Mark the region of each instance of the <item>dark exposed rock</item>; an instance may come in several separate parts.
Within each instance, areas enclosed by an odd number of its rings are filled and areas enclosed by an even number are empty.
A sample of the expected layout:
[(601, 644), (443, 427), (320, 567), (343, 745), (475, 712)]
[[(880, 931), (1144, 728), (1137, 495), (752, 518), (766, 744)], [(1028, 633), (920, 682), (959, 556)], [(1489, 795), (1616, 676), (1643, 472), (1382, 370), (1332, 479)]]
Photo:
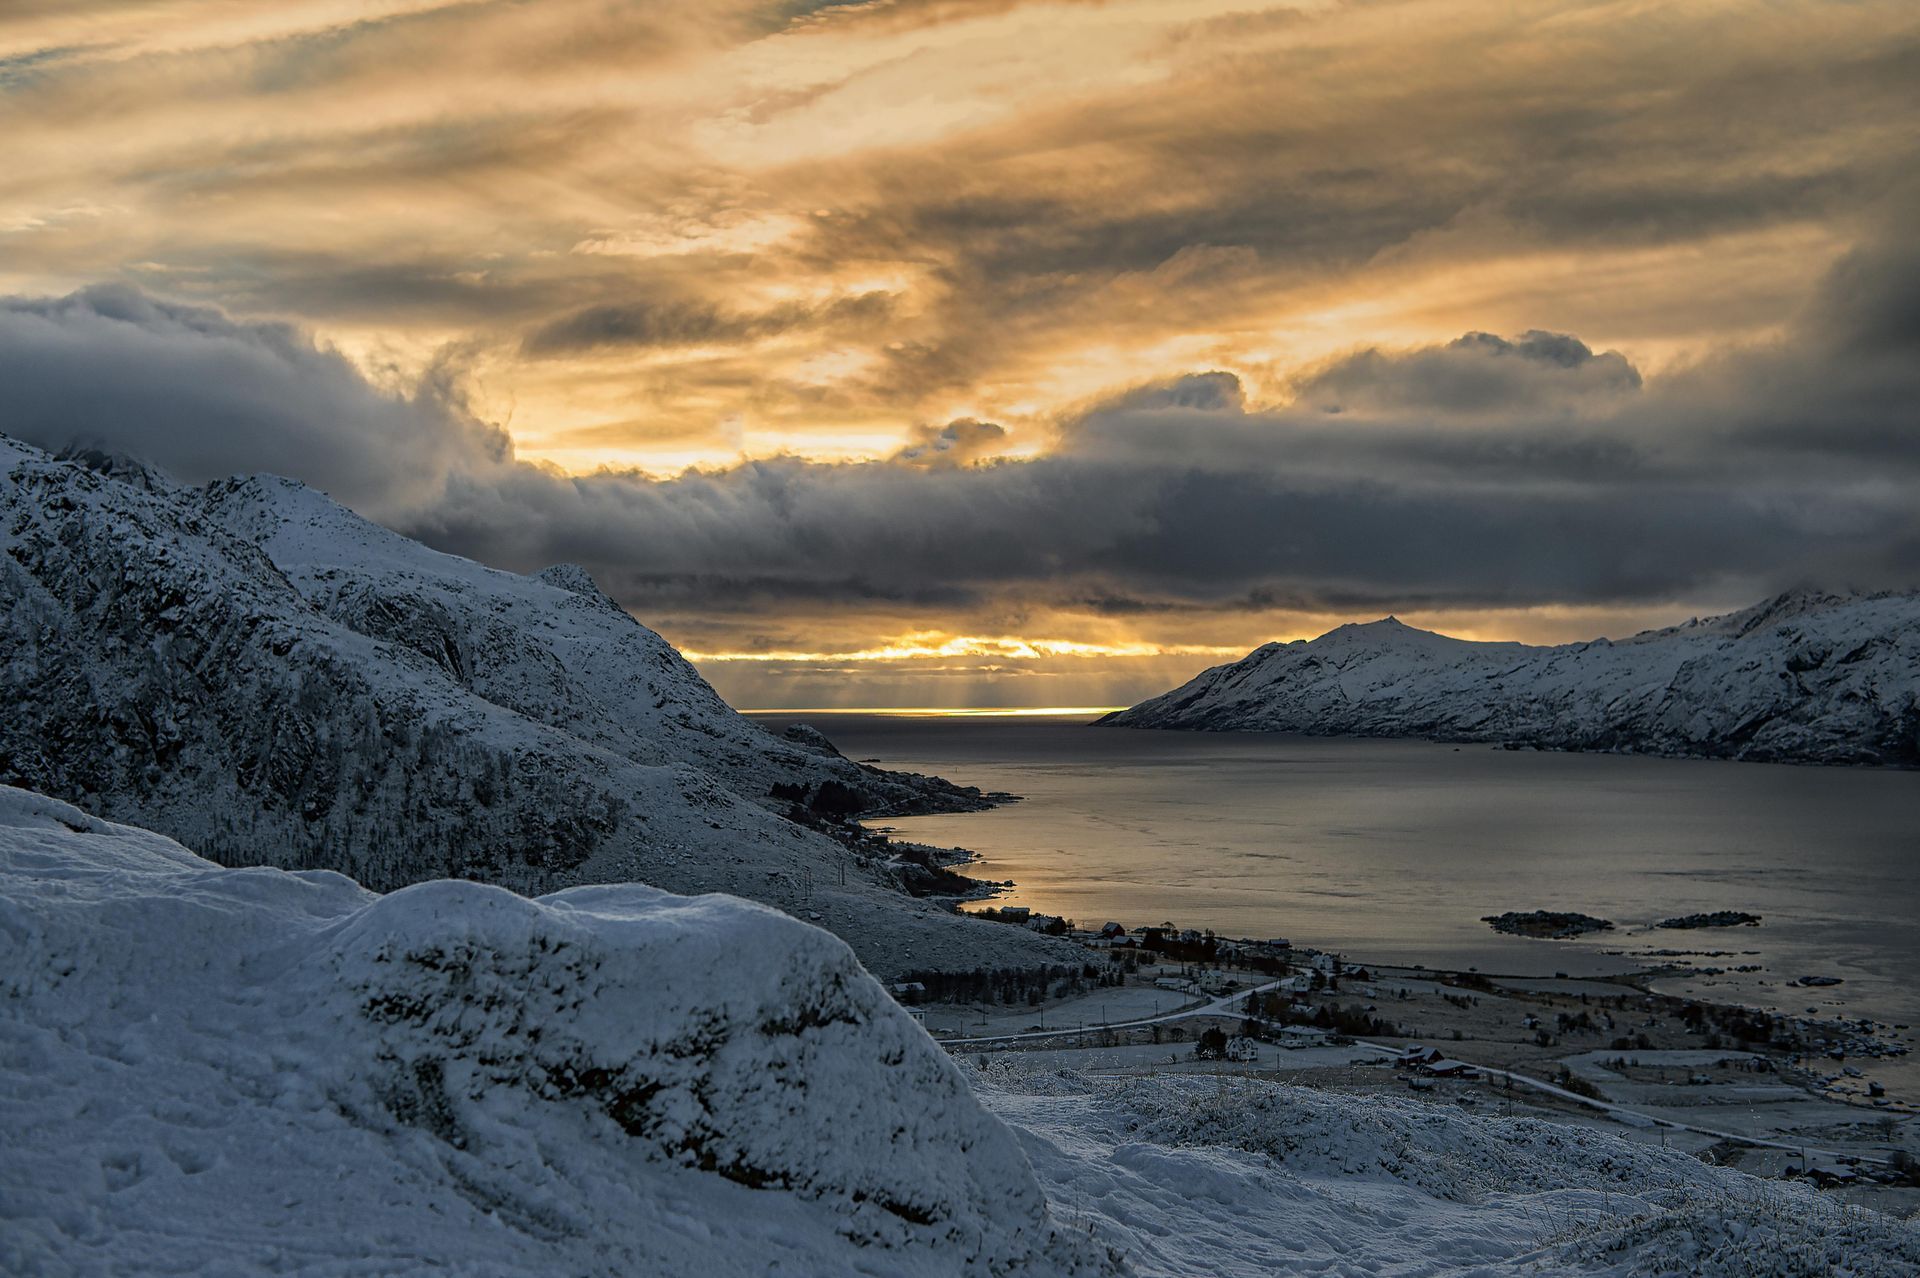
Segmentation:
[(1552, 939), (1567, 939), (1591, 932), (1609, 930), (1614, 926), (1610, 921), (1579, 913), (1535, 910), (1523, 913), (1510, 911), (1499, 915), (1482, 917), (1497, 931), (1518, 936)]
[(1761, 916), (1739, 911), (1726, 910), (1707, 913), (1698, 913), (1664, 919), (1655, 925), (1664, 929), (1690, 929), (1728, 927), (1745, 925), (1756, 926), (1761, 922)]

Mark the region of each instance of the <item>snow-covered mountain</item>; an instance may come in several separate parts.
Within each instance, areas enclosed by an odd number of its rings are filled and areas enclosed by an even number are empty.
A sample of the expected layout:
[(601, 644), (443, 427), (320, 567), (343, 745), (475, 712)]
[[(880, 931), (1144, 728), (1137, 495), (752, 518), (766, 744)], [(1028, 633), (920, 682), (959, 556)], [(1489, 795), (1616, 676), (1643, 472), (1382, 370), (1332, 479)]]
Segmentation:
[(158, 835), (98, 820), (60, 802), (0, 786), (0, 1272), (27, 1278), (85, 1275), (256, 1274), (713, 1275), (1059, 1276), (1317, 1273), (1427, 1275), (1898, 1275), (1920, 1266), (1920, 1230), (1910, 1223), (1589, 1129), (1469, 1116), (1451, 1106), (1221, 1077), (1101, 1078), (1008, 1065), (958, 1069), (829, 934), (729, 897), (681, 898), (634, 885), (572, 889), (532, 901), (483, 884), (434, 881), (378, 896), (331, 872), (219, 868)]
[(1111, 1270), (1102, 1248), (1057, 1229), (1014, 1136), (982, 1110), (960, 1072), (833, 936), (763, 907), (721, 896), (677, 897), (638, 885), (576, 888), (533, 901), (484, 884), (434, 881), (380, 897), (331, 872), (221, 869), (158, 835), (100, 821), (66, 804), (0, 786), (0, 1204), (0, 1271), (11, 1275), (438, 1272), (495, 1275), (1093, 1275)]
[(909, 901), (889, 866), (782, 814), (796, 804), (830, 814), (976, 804), (979, 797), (942, 782), (860, 767), (817, 741), (780, 739), (733, 712), (665, 641), (614, 606), (575, 568), (522, 577), (438, 553), (367, 522), (299, 483), (259, 477), (187, 489), (128, 462), (64, 460), (0, 437), (0, 696), (0, 778), (166, 834), (221, 863), (338, 870), (381, 890), (432, 878), (471, 878), (536, 893), (579, 883), (641, 881), (679, 892), (725, 891), (810, 916), (848, 939), (876, 971), (1074, 960), (1060, 944)]
[(1101, 721), (1129, 727), (1275, 731), (1501, 742), (1550, 748), (1763, 760), (1920, 766), (1920, 592), (1838, 596), (1798, 590), (1736, 613), (1633, 636), (1551, 647), (1466, 641), (1408, 627), (1393, 618), (1340, 627), (1312, 641), (1267, 644), (1234, 663), (1207, 670), (1185, 685)]
[(213, 484), (193, 494), (205, 519), (258, 545), (303, 597), (327, 617), (361, 634), (402, 646), (437, 664), (456, 684), (487, 701), (648, 766), (691, 764), (745, 797), (768, 799), (774, 785), (801, 787), (817, 798), (822, 785), (844, 789), (843, 805), (890, 814), (980, 806), (979, 796), (936, 778), (890, 773), (850, 762), (817, 740), (776, 738), (729, 707), (678, 651), (604, 595), (584, 569), (563, 563), (526, 578), (438, 552), (371, 522), (297, 481), (259, 475)]

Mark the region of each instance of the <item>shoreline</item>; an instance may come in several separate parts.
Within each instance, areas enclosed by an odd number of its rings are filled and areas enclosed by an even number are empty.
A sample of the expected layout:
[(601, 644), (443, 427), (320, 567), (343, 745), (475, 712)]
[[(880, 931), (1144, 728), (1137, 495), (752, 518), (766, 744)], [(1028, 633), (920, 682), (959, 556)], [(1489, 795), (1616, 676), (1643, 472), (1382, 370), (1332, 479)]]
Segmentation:
[[(1841, 1067), (1839, 1076), (1867, 1082), (1858, 1067), (1844, 1064), (1850, 1058), (1881, 1062), (1903, 1058), (1910, 1050), (1898, 1037), (1907, 1025), (1886, 1025), (1868, 1018), (1818, 1017), (1748, 1002), (1694, 996), (1655, 988), (1658, 983), (1716, 978), (1730, 969), (1677, 963), (1645, 964), (1648, 958), (1742, 958), (1752, 951), (1668, 948), (1640, 953), (1622, 949), (1573, 952), (1587, 959), (1606, 956), (1630, 965), (1625, 971), (1576, 974), (1557, 969), (1553, 974), (1484, 972), (1478, 967), (1457, 968), (1426, 954), (1427, 962), (1391, 961), (1366, 964), (1375, 969), (1399, 970), (1454, 982), (1536, 983), (1544, 981), (1596, 982), (1630, 985), (1649, 997), (1696, 1005), (1726, 1017), (1758, 1015), (1786, 1022), (1811, 1053), (1828, 1056)], [(931, 893), (926, 896), (953, 911), (1009, 925), (1034, 927), (1046, 920), (1065, 925), (1069, 920), (1021, 907), (1017, 916), (1008, 918), (992, 907), (968, 911), (962, 907), (989, 902), (1016, 889), (1016, 881), (979, 879), (952, 869), (983, 861), (977, 850), (898, 840), (896, 827), (871, 827), (866, 822), (898, 813), (859, 818), (855, 826), (890, 846), (933, 855), (951, 876), (974, 885), (966, 891)], [(1759, 917), (1740, 913), (1743, 923), (1673, 928), (1667, 921), (1619, 932), (1611, 921), (1593, 919), (1594, 928), (1536, 934), (1502, 925), (1493, 915), (1483, 918), (1496, 934), (1544, 940), (1639, 936), (1664, 931), (1690, 937), (1744, 929), (1759, 922)], [(1788, 990), (1809, 992), (1840, 981), (1826, 978), (1803, 978), (1780, 986), (1782, 1003)], [(1920, 1113), (1920, 1101), (1908, 1102), (1883, 1092), (1866, 1098), (1894, 1102), (1878, 1107), (1902, 1113)], [(1839, 1098), (1860, 1090), (1828, 1080), (1815, 1094)], [(1094, 934), (1061, 928), (1052, 934), (1086, 945)], [(1255, 949), (1265, 943), (1248, 938), (1220, 938), (1223, 943)], [(1020, 795), (993, 793), (990, 801), (1019, 801)], [(1310, 955), (1328, 953), (1305, 945), (1299, 952)], [(1734, 965), (1733, 971), (1758, 970), (1758, 965)]]

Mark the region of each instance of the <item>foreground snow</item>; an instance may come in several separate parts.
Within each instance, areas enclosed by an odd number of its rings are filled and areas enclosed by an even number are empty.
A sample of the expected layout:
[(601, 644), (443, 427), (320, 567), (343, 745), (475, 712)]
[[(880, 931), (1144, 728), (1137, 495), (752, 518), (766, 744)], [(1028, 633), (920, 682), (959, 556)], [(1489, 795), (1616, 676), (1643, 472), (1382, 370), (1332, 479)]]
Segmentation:
[(1896, 1274), (1920, 1262), (1914, 1227), (1670, 1154), (1548, 1124), (1487, 1122), (1428, 1107), (1232, 1080), (1161, 1078), (1118, 1082), (993, 1068), (963, 1075), (830, 935), (746, 902), (625, 887), (575, 889), (533, 901), (475, 883), (429, 882), (380, 897), (333, 873), (219, 868), (160, 836), (97, 820), (63, 803), (0, 786), (0, 1271), (11, 1275), (172, 1274), (782, 1275), (1373, 1274)]
[(332, 873), (220, 869), (159, 836), (93, 819), (63, 803), (0, 787), (0, 1213), (0, 1270), (9, 1274), (286, 1272), (370, 1275), (427, 1266), (484, 1274), (952, 1274), (1094, 1272), (1092, 1248), (1055, 1238), (1043, 1199), (1008, 1130), (984, 1114), (957, 1070), (831, 936), (766, 909), (724, 897), (680, 898), (641, 887), (573, 889), (535, 902), (480, 885), (440, 881), (379, 897)]
[(1571, 749), (1748, 759), (1920, 766), (1920, 593), (1840, 596), (1794, 591), (1742, 612), (1634, 636), (1552, 647), (1466, 641), (1405, 626), (1394, 619), (1338, 628), (1314, 640), (1265, 645), (1237, 662), (1210, 669), (1181, 687), (1107, 718), (1117, 726), (1429, 737)]

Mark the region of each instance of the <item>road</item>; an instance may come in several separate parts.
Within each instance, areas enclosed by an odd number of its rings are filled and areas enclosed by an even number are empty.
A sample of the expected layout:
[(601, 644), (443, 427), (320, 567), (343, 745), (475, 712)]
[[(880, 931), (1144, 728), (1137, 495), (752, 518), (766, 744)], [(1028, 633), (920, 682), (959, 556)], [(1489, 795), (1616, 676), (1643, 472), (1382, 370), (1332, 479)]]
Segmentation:
[[(1799, 1154), (1803, 1159), (1818, 1158), (1837, 1162), (1843, 1152), (1813, 1147), (1801, 1142), (1784, 1141), (1707, 1128), (1659, 1117), (1613, 1103), (1585, 1096), (1524, 1074), (1482, 1065), (1473, 1066), (1481, 1072), (1617, 1118), (1631, 1120), (1624, 1125), (1664, 1128), (1762, 1148), (1771, 1148)], [(1265, 993), (1285, 983), (1277, 980), (1202, 1003), (1147, 1018), (973, 1038), (935, 1039), (942, 1048), (963, 1049), (1031, 1041), (1084, 1036), (1089, 1031), (1131, 1029), (1199, 1017), (1236, 1014), (1235, 1005), (1244, 1003), (1249, 994)], [(1892, 1159), (1848, 1150), (1843, 1156), (1865, 1162), (1888, 1164)], [(1367, 1040), (1355, 1040), (1363, 1045), (1397, 1055), (1404, 1047)]]
[(1284, 980), (1276, 980), (1206, 1002), (1152, 1017), (1124, 1021), (1095, 1023), (1069, 1028), (1029, 1031), (1013, 1034), (968, 1038), (935, 1039), (936, 1043), (945, 1048), (961, 1048), (1082, 1035), (1090, 1031), (1129, 1029), (1203, 1016), (1233, 1014), (1233, 1005), (1243, 1003), (1249, 995), (1267, 992), (1284, 985)]

